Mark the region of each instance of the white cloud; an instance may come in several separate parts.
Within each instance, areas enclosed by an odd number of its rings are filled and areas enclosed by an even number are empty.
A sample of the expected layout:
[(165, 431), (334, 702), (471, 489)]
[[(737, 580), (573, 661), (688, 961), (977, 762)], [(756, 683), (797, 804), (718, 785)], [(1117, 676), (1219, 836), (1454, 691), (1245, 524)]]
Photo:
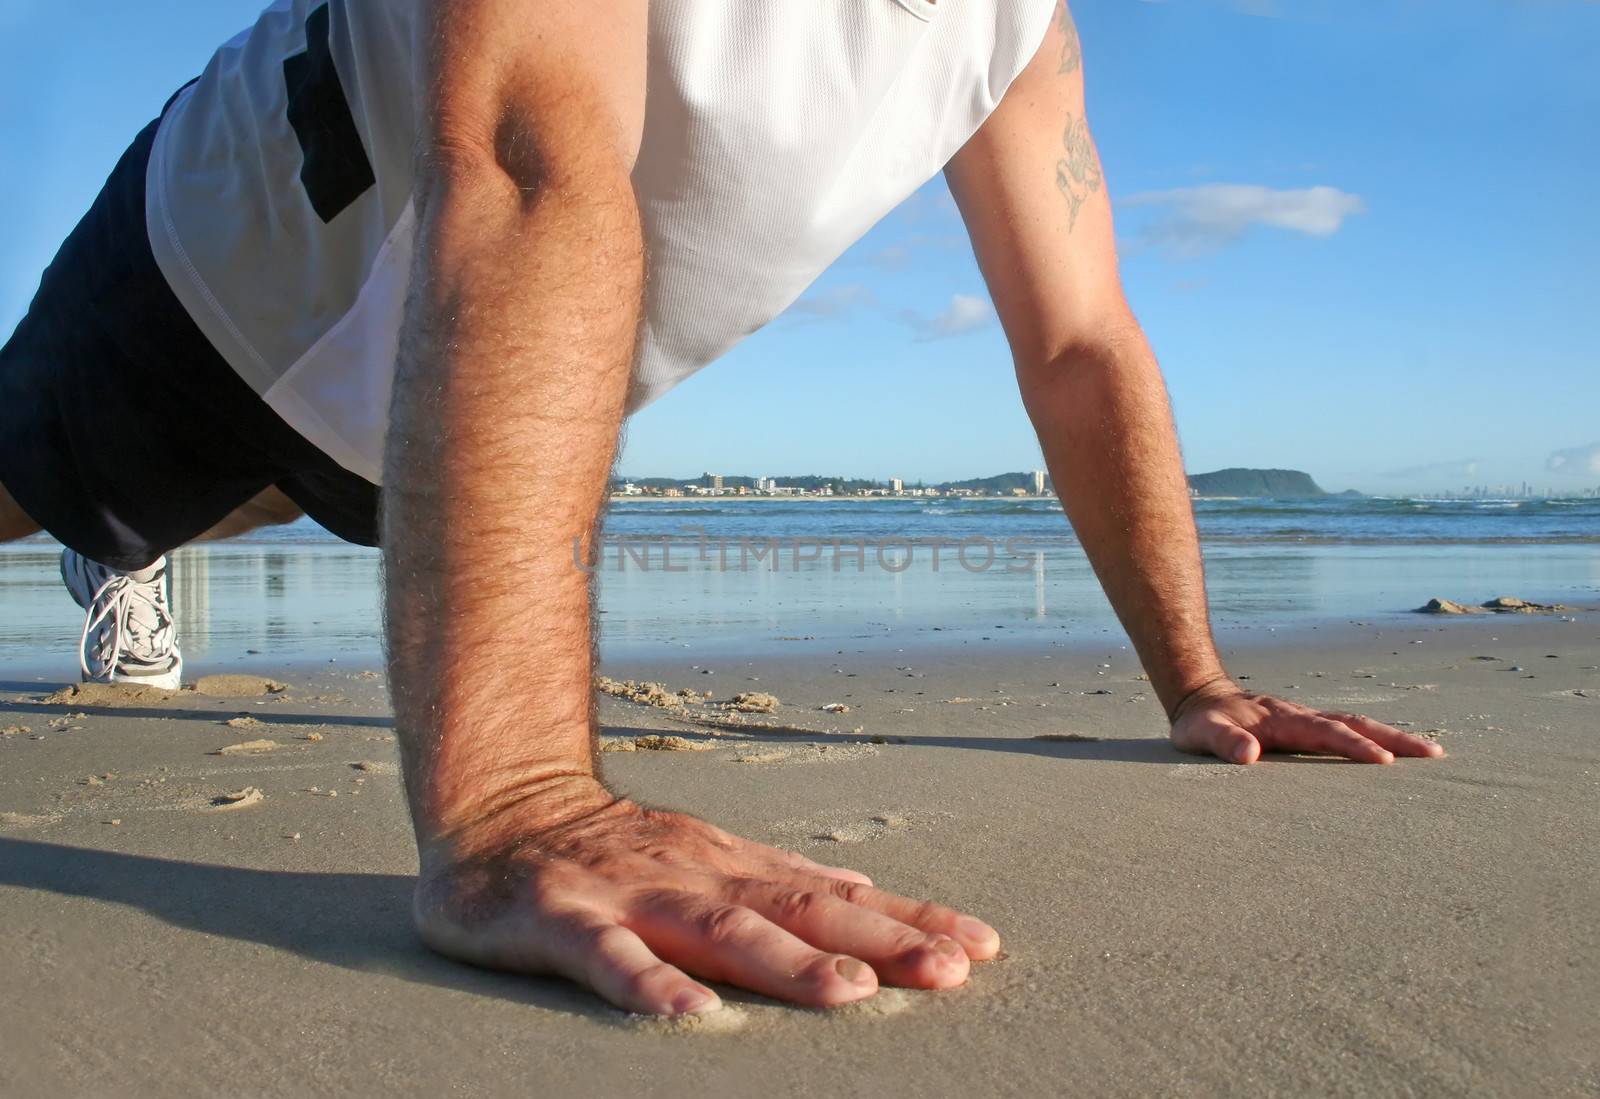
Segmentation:
[(914, 310), (902, 310), (901, 317), (917, 334), (921, 341), (949, 338), (985, 327), (995, 320), (994, 309), (987, 299), (973, 295), (955, 293), (944, 309), (931, 317)]
[(876, 314), (897, 319), (911, 329), (919, 341), (937, 340), (960, 335), (986, 326), (995, 320), (994, 309), (987, 299), (976, 295), (954, 293), (944, 308), (931, 315), (915, 309), (894, 309), (881, 301), (870, 286), (852, 282), (807, 295), (791, 305), (784, 315), (796, 323), (840, 321), (859, 313)]
[(1339, 231), (1347, 217), (1364, 212), (1366, 207), (1360, 196), (1329, 186), (1281, 190), (1259, 185), (1221, 183), (1136, 194), (1122, 201), (1122, 206), (1160, 210), (1138, 233), (1140, 242), (1185, 256), (1207, 253), (1241, 238), (1250, 227), (1258, 225), (1325, 239)]
[(1600, 476), (1600, 441), (1589, 445), (1553, 451), (1547, 458), (1546, 467), (1549, 471), (1565, 474), (1588, 476)]

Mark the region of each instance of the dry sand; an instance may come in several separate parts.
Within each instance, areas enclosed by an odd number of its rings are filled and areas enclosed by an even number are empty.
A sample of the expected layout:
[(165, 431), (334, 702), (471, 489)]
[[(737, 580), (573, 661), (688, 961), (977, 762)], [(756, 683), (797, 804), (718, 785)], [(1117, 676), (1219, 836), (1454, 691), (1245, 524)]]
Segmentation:
[[(701, 813), (734, 830), (870, 873), (882, 886), (966, 907), (1002, 929), (1007, 953), (950, 994), (887, 992), (834, 1014), (796, 1010), (730, 991), (724, 1013), (687, 1023), (630, 1020), (564, 983), (480, 973), (426, 954), (407, 929), (408, 877), (414, 866), (381, 684), (369, 675), (285, 676), (287, 691), (111, 698), (82, 694), (42, 703), (59, 684), (4, 683), (0, 694), (0, 1094), (342, 1094), (739, 1095), (1154, 1094), (1595, 1095), (1600, 1085), (1600, 642), (1593, 613), (1577, 620), (1435, 620), (1383, 631), (1355, 628), (1235, 654), (1231, 664), (1252, 686), (1318, 704), (1365, 710), (1440, 738), (1450, 758), (1378, 768), (1285, 757), (1244, 770), (1172, 753), (1147, 686), (1126, 650), (883, 658), (823, 653), (715, 666), (719, 695), (705, 700), (689, 664), (607, 669), (684, 695), (666, 706), (604, 698), (608, 736), (637, 750), (603, 757), (613, 782), (643, 799)], [(782, 700), (749, 714), (729, 703), (744, 691)]]

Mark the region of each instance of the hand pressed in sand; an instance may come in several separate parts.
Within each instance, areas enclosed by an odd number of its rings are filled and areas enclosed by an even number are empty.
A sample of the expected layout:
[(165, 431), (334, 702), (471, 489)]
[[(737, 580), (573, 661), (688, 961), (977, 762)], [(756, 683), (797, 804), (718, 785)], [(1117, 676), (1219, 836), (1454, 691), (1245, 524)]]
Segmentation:
[(1244, 692), (1230, 681), (1220, 681), (1193, 693), (1176, 708), (1170, 737), (1175, 747), (1187, 752), (1214, 755), (1233, 764), (1253, 764), (1265, 751), (1321, 753), (1345, 757), (1358, 762), (1388, 764), (1400, 756), (1438, 758), (1446, 754), (1440, 745), (1362, 715), (1344, 712), (1324, 712), (1268, 695)]
[(628, 1011), (655, 1014), (698, 1012), (720, 1007), (720, 998), (701, 981), (715, 981), (807, 1006), (831, 1007), (870, 997), (882, 983), (927, 990), (954, 987), (966, 981), (971, 961), (994, 957), (1000, 938), (987, 924), (950, 909), (876, 890), (865, 876), (736, 837), (701, 820), (617, 799), (594, 779), (574, 778), (560, 800), (565, 807), (559, 820), (517, 820), (518, 809), (425, 849), (415, 914), (422, 939), (439, 952), (485, 967), (568, 977)]

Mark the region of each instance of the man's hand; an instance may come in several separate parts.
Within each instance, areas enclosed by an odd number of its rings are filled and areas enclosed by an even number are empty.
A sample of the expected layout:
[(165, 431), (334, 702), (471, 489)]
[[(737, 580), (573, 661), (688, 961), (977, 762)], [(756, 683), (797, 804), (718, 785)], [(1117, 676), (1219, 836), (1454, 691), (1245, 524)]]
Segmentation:
[(422, 939), (439, 952), (485, 967), (568, 977), (627, 1011), (654, 1014), (701, 1012), (720, 1005), (720, 999), (695, 976), (809, 1006), (830, 1007), (870, 997), (884, 983), (927, 989), (954, 987), (967, 979), (970, 960), (994, 957), (999, 939), (989, 926), (955, 911), (876, 890), (864, 876), (736, 837), (700, 820), (616, 799), (593, 779), (575, 779), (545, 800), (563, 805), (560, 819), (523, 818), (520, 808), (426, 848), (416, 899), (416, 920)]
[(1267, 695), (1249, 693), (1226, 681), (1198, 690), (1177, 707), (1170, 736), (1175, 747), (1186, 752), (1212, 755), (1229, 762), (1246, 765), (1256, 762), (1264, 751), (1330, 754), (1365, 763), (1389, 764), (1399, 756), (1437, 758), (1445, 755), (1440, 745), (1358, 714), (1322, 712)]

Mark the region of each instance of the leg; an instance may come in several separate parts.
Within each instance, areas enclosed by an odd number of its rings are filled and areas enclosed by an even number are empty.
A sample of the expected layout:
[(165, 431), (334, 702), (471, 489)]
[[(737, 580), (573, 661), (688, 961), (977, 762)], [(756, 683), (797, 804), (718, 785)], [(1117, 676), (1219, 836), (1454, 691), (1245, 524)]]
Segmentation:
[(273, 486), (264, 490), (196, 539), (201, 542), (217, 541), (236, 537), (262, 527), (292, 523), (304, 515), (304, 511), (277, 487)]
[(85, 678), (175, 687), (183, 670), (168, 592), (166, 553), (191, 541), (233, 536), (263, 525), (290, 522), (304, 510), (339, 537), (374, 544), (379, 489), (337, 465), (286, 424), (215, 350), (172, 292), (152, 252), (146, 228), (145, 178), (156, 128), (153, 123), (134, 141), (88, 212), (49, 266), (25, 317), (0, 349), (0, 541), (22, 537), (42, 528), (63, 544), (62, 577), (71, 596), (86, 610), (80, 660)]
[[(89, 615), (83, 641), (82, 670), (86, 680), (139, 683), (169, 690), (180, 686), (183, 666), (170, 601), (170, 589), (165, 555), (143, 570), (121, 571), (110, 569), (69, 549), (62, 553), (62, 577), (69, 591)], [(291, 523), (304, 513), (277, 487), (267, 487), (195, 539), (206, 542), (234, 537), (262, 526)]]
[(0, 486), (0, 542), (14, 541), (39, 532), (42, 528), (14, 500), (1, 483)]

